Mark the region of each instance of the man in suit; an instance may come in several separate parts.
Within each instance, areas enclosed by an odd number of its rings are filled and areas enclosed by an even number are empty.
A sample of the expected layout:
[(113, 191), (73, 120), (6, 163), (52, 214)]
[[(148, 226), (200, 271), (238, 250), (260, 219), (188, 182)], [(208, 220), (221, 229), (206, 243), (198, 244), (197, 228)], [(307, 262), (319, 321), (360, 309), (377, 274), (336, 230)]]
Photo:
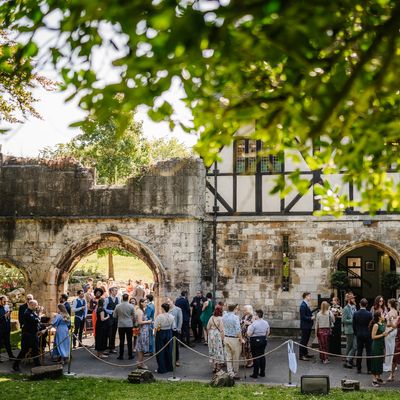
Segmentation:
[(308, 349), (304, 346), (308, 346), (308, 344), (310, 337), (315, 317), (314, 317), (310, 308), (311, 294), (310, 292), (304, 292), (302, 296), (303, 300), (300, 306), (300, 320), (301, 338), (300, 343), (302, 346), (299, 346), (299, 359), (303, 361), (307, 361), (314, 356), (308, 354)]
[[(364, 298), (360, 302), (360, 309), (354, 313), (353, 320), (353, 327), (354, 333), (357, 338), (357, 356), (361, 358), (363, 351), (364, 346), (365, 348), (367, 357), (371, 355), (371, 348), (372, 344), (371, 333), (369, 327), (369, 325), (372, 319), (372, 313), (366, 309), (368, 305), (368, 301)], [(358, 357), (356, 362), (357, 368), (357, 373), (361, 373), (361, 369), (362, 359)], [(371, 359), (367, 358), (367, 369), (369, 373), (371, 370)]]
[(14, 371), (20, 372), (19, 364), (21, 360), (25, 357), (29, 350), (31, 350), (31, 354), (33, 358), (33, 362), (35, 366), (40, 366), (40, 361), (38, 356), (39, 354), (39, 342), (38, 338), (39, 334), (43, 334), (46, 330), (40, 331), (40, 320), (36, 312), (38, 305), (37, 301), (31, 300), (28, 304), (28, 308), (24, 313), (22, 333), (21, 342), (21, 350), (16, 358), (14, 363), (12, 367)]
[(182, 311), (182, 318), (183, 316), (181, 334), (180, 340), (189, 346), (191, 346), (190, 341), (190, 331), (189, 327), (190, 319), (190, 306), (187, 297), (187, 291), (182, 291), (181, 296), (176, 299), (175, 305), (181, 309)]
[(346, 368), (353, 368), (353, 358), (356, 353), (357, 349), (357, 339), (354, 334), (353, 325), (353, 317), (356, 310), (355, 301), (355, 297), (352, 292), (348, 292), (345, 298), (347, 303), (343, 310), (342, 317), (343, 331), (346, 337), (346, 362), (344, 366)]
[(32, 294), (28, 294), (27, 296), (26, 294), (26, 303), (23, 304), (19, 306), (18, 313), (18, 318), (21, 330), (23, 328), (24, 318), (25, 311), (28, 309), (28, 305), (30, 301), (34, 299), (33, 295)]
[[(0, 298), (0, 350), (4, 346), (7, 352), (10, 359), (14, 358), (11, 347), (10, 335), (11, 333), (11, 311), (8, 305), (8, 299), (5, 295), (1, 295)], [(0, 362), (2, 362), (1, 357), (0, 353)]]
[(129, 298), (129, 294), (125, 293), (122, 297), (122, 302), (119, 304), (117, 304), (113, 312), (113, 316), (117, 323), (119, 337), (120, 341), (119, 348), (119, 356), (116, 358), (123, 361), (125, 336), (127, 341), (128, 359), (133, 359), (132, 334), (133, 322), (135, 319), (135, 313), (134, 306), (128, 302)]
[(67, 312), (71, 317), (71, 312), (72, 312), (70, 303), (68, 301), (69, 295), (64, 293), (63, 295), (62, 293), (59, 299), (59, 303), (64, 305), (67, 311)]
[(116, 317), (114, 317), (114, 311), (116, 307), (120, 302), (117, 296), (118, 291), (117, 287), (110, 287), (109, 290), (109, 295), (104, 301), (104, 308), (105, 312), (109, 315), (110, 319), (109, 320), (109, 336), (108, 334), (109, 342), (109, 353), (118, 353), (115, 349), (115, 344), (116, 334), (118, 327), (118, 321)]

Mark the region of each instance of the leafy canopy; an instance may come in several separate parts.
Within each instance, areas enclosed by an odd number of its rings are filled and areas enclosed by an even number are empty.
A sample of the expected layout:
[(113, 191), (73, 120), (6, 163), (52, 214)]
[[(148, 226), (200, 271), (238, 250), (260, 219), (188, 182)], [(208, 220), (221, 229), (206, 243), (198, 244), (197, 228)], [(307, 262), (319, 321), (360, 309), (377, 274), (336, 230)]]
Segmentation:
[(55, 86), (54, 82), (32, 71), (32, 64), (28, 56), (20, 61), (19, 74), (15, 74), (14, 67), (14, 58), (17, 54), (19, 50), (18, 44), (10, 39), (5, 31), (0, 30), (0, 55), (1, 59), (0, 70), (0, 121), (3, 123), (20, 123), (29, 116), (33, 116), (37, 118), (41, 118), (35, 107), (37, 100), (33, 94), (33, 90), (40, 87), (46, 90), (54, 90)]
[[(312, 169), (331, 173), (346, 170), (346, 179), (362, 191), (362, 200), (356, 204), (327, 184), (322, 184), (318, 192), (323, 198), (323, 212), (340, 213), (346, 206), (361, 205), (373, 213), (380, 209), (400, 210), (400, 188), (387, 173), (389, 168), (398, 169), (400, 82), (398, 78), (400, 50), (399, 42), (400, 2), (393, 0), (258, 0), (236, 1), (110, 0), (4, 1), (0, 8), (0, 16), (3, 26), (30, 35), (30, 40), (16, 52), (15, 63), (24, 72), (23, 57), (35, 57), (39, 53), (34, 34), (41, 28), (50, 25), (53, 32), (58, 32), (58, 40), (48, 51), (52, 62), (62, 74), (65, 88), (72, 88), (80, 99), (80, 106), (94, 114), (101, 123), (115, 117), (117, 131), (122, 133), (129, 123), (125, 113), (118, 114), (111, 105), (116, 95), (122, 94), (124, 110), (131, 110), (140, 104), (150, 105), (149, 115), (156, 121), (166, 120), (175, 125), (172, 105), (160, 96), (170, 88), (172, 79), (179, 78), (185, 93), (184, 101), (193, 113), (193, 124), (183, 129), (202, 133), (196, 149), (208, 165), (217, 158), (220, 146), (229, 144), (239, 127), (257, 121), (254, 136), (263, 140), (275, 152), (295, 148), (301, 151)], [(103, 45), (113, 46), (121, 52), (113, 64), (120, 68), (118, 81), (99, 85), (99, 75), (93, 65), (93, 51)], [(296, 172), (292, 176), (292, 183), (303, 191), (308, 187)], [(278, 189), (285, 191), (285, 182), (282, 178), (278, 183)], [(112, 33), (111, 37), (104, 34), (104, 23)]]

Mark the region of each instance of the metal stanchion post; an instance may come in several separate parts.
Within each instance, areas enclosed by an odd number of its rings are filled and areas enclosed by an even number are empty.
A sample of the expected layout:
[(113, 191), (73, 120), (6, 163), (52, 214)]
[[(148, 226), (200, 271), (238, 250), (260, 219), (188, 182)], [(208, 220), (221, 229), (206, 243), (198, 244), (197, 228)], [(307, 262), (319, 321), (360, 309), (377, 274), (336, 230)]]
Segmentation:
[(73, 335), (74, 335), (72, 330), (71, 329), (70, 341), (70, 345), (68, 361), (68, 369), (66, 374), (64, 375), (72, 377), (76, 375), (76, 373), (71, 372), (72, 354), (73, 339)]
[(173, 341), (173, 351), (172, 355), (173, 371), (173, 376), (172, 378), (168, 378), (169, 381), (179, 381), (182, 379), (177, 377), (176, 376), (176, 347), (177, 345), (176, 338), (174, 335), (172, 339)]

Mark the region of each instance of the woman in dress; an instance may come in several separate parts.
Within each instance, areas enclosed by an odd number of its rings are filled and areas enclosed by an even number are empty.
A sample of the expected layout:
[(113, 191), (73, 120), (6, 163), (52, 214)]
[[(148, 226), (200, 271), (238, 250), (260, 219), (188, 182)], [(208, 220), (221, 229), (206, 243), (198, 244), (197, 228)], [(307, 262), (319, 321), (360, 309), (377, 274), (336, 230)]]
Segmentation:
[(139, 306), (136, 311), (137, 324), (139, 325), (139, 334), (137, 338), (136, 349), (138, 359), (138, 363), (137, 368), (142, 369), (147, 369), (148, 367), (143, 364), (144, 357), (144, 353), (149, 353), (149, 325), (153, 322), (148, 320), (145, 312), (146, 306), (146, 299), (139, 299)]
[(329, 352), (335, 354), (341, 355), (341, 345), (342, 323), (342, 307), (340, 306), (340, 302), (338, 297), (332, 297), (332, 304), (330, 310), (333, 315), (335, 320), (333, 326), (331, 330), (331, 335), (329, 341)]
[(394, 354), (392, 362), (392, 365), (391, 372), (387, 380), (388, 382), (394, 381), (394, 373), (397, 367), (400, 363), (400, 316), (394, 321), (392, 321), (392, 323), (397, 329), (396, 328), (397, 333), (395, 339), (395, 343)]
[(151, 295), (151, 291), (150, 288), (149, 283), (145, 282), (144, 285), (145, 296), (149, 295), (150, 293)]
[[(172, 340), (172, 330), (175, 320), (173, 315), (169, 313), (169, 306), (166, 302), (161, 305), (162, 313), (157, 316), (154, 322), (155, 332), (155, 341), (157, 356), (156, 356), (158, 367), (157, 372), (161, 374), (164, 373), (169, 372), (173, 370), (172, 361), (172, 350), (173, 348), (171, 338)], [(170, 343), (167, 345), (168, 341)], [(160, 352), (161, 348), (163, 350)]]
[(96, 323), (95, 349), (97, 352), (97, 356), (101, 358), (106, 358), (108, 357), (105, 353), (107, 346), (109, 326), (109, 315), (105, 312), (104, 307), (104, 298), (99, 298), (96, 313), (97, 314)]
[(383, 318), (385, 318), (387, 313), (387, 308), (386, 310), (384, 298), (380, 295), (375, 298), (374, 303), (370, 311), (373, 314), (378, 311), (380, 311), (382, 314)]
[(225, 362), (224, 341), (224, 329), (222, 321), (223, 307), (217, 306), (214, 311), (213, 316), (211, 316), (209, 320), (207, 325), (208, 337), (208, 343), (210, 360), (213, 366), (213, 373), (220, 371), (222, 366)]
[[(132, 331), (133, 339), (133, 351), (136, 352), (136, 345), (138, 336), (140, 332), (140, 328), (138, 324), (137, 323), (137, 318), (135, 318), (135, 320), (133, 322), (133, 327)], [(133, 305), (135, 310), (135, 316), (138, 308), (138, 306), (135, 297), (131, 297), (129, 300), (129, 303)]]
[(204, 332), (205, 344), (206, 345), (208, 344), (208, 340), (207, 327), (208, 322), (213, 313), (214, 309), (214, 304), (212, 300), (212, 295), (211, 293), (207, 293), (206, 297), (206, 301), (203, 303), (202, 312), (200, 316), (200, 320), (202, 324)]
[(251, 351), (250, 344), (250, 339), (247, 335), (247, 330), (248, 328), (254, 320), (254, 313), (253, 309), (251, 305), (245, 305), (243, 308), (243, 315), (241, 319), (240, 325), (242, 334), (242, 338), (246, 341), (245, 342), (242, 347), (243, 351), (242, 350), (243, 356), (246, 361), (245, 368), (252, 368), (253, 364)]
[(397, 333), (397, 322), (398, 312), (396, 307), (397, 305), (396, 299), (392, 298), (388, 300), (388, 311), (386, 317), (386, 329), (391, 331), (389, 332), (385, 339), (385, 359), (383, 367), (383, 371), (387, 372), (392, 370), (392, 365), (393, 355), (395, 348), (395, 340)]
[(71, 325), (71, 320), (69, 315), (64, 305), (62, 304), (58, 304), (58, 313), (56, 314), (51, 322), (51, 325), (56, 328), (56, 332), (54, 340), (54, 345), (52, 353), (52, 356), (55, 361), (61, 361), (62, 364), (69, 358), (70, 346), (69, 329)]
[(376, 311), (373, 315), (373, 319), (370, 324), (371, 332), (372, 343), (372, 347), (371, 356), (383, 356), (381, 357), (371, 359), (371, 372), (373, 377), (372, 386), (375, 387), (379, 387), (383, 382), (381, 375), (383, 371), (384, 353), (385, 349), (385, 345), (384, 338), (389, 334), (385, 330), (384, 318), (381, 311)]
[(320, 352), (320, 358), (321, 362), (325, 364), (329, 363), (329, 361), (327, 353), (329, 349), (329, 338), (331, 330), (331, 327), (334, 323), (335, 319), (332, 312), (329, 309), (329, 303), (324, 300), (321, 304), (321, 308), (316, 317), (315, 323), (315, 327), (316, 335), (318, 339), (319, 348)]
[(103, 291), (100, 287), (96, 287), (94, 290), (94, 297), (91, 301), (89, 306), (92, 310), (92, 319), (93, 335), (95, 338), (96, 334), (97, 310), (98, 304), (99, 299), (101, 299), (104, 292)]
[(131, 298), (134, 288), (133, 281), (134, 280), (130, 279), (129, 278), (128, 283), (126, 287), (126, 291), (129, 295), (129, 298)]

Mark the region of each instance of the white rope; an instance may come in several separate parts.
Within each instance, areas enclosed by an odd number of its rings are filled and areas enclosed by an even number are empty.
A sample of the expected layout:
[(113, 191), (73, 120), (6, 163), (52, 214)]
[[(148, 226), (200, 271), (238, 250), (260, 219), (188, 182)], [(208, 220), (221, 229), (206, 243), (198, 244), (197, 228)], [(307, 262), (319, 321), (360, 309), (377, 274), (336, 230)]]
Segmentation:
[[(289, 342), (289, 340), (287, 340), (273, 349), (259, 356), (250, 358), (244, 358), (237, 360), (229, 360), (229, 362), (235, 362), (250, 361), (264, 357), (265, 357), (271, 354), (279, 349)], [(210, 360), (214, 360), (216, 359), (210, 356), (199, 352), (190, 347), (179, 339), (177, 337), (176, 340), (189, 350), (205, 358), (212, 359)]]
[(300, 347), (305, 348), (314, 352), (331, 356), (336, 357), (344, 358), (365, 359), (372, 359), (383, 358), (398, 355), (400, 355), (400, 352), (395, 353), (387, 355), (386, 354), (373, 356), (353, 356), (341, 355), (328, 352), (325, 352), (321, 350), (304, 345), (294, 341), (292, 342)]
[[(63, 339), (58, 345), (53, 342), (53, 348), (44, 352), (41, 353), (35, 356), (30, 357), (26, 357), (22, 359), (21, 359), (14, 357), (15, 358), (9, 357), (4, 357), (10, 361), (26, 361), (35, 359), (51, 353), (57, 348), (65, 341), (71, 336), (69, 335)], [(43, 334), (39, 336), (41, 337), (40, 338), (44, 335)], [(46, 330), (50, 329), (51, 328), (46, 328)]]
[(132, 364), (126, 364), (122, 365), (110, 362), (105, 360), (100, 357), (98, 357), (95, 353), (91, 351), (80, 341), (78, 337), (74, 334), (75, 337), (84, 349), (95, 358), (100, 361), (108, 365), (109, 365), (122, 368), (129, 367), (133, 367), (137, 365), (141, 365), (144, 361), (148, 361), (155, 357), (159, 354), (170, 344), (173, 339), (172, 338), (157, 352), (151, 356), (147, 358), (141, 362), (136, 362)]

